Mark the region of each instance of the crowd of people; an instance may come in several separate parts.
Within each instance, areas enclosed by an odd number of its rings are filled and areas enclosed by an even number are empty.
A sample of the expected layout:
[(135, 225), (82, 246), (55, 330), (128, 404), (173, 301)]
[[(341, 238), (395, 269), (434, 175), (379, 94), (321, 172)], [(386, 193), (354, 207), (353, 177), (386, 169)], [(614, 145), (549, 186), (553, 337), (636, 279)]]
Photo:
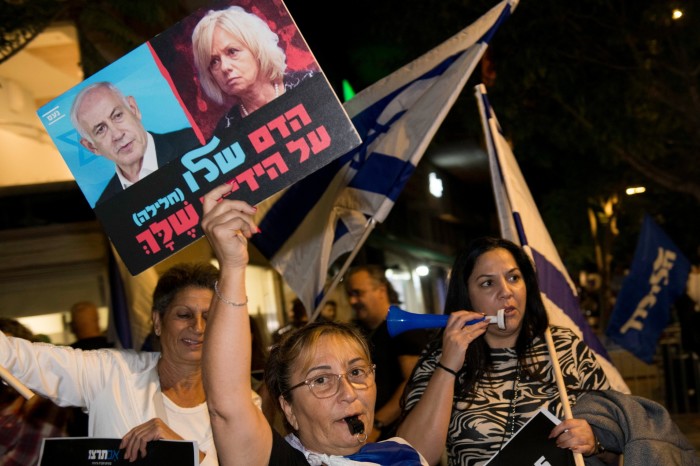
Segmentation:
[[(241, 201), (225, 198), (231, 188), (224, 184), (204, 196), (202, 226), (220, 267), (205, 262), (177, 264), (162, 274), (153, 293), (153, 330), (159, 341), (160, 352), (114, 349), (98, 332), (94, 305), (79, 302), (72, 310), (73, 330), (80, 339), (70, 347), (35, 342), (31, 334), (6, 327), (0, 338), (0, 364), (60, 414), (62, 407), (76, 407), (87, 412), (87, 437), (119, 438), (127, 461), (146, 456), (151, 440), (195, 440), (201, 464), (322, 465), (378, 464), (383, 465), (484, 465), (542, 408), (561, 420), (540, 439), (598, 466), (638, 458), (650, 464), (697, 465), (698, 455), (659, 404), (613, 390), (588, 346), (569, 329), (550, 326), (531, 260), (521, 247), (501, 238), (477, 238), (455, 258), (443, 310), (449, 317), (443, 330), (419, 333), (403, 342), (385, 333), (388, 306), (399, 300), (380, 267), (362, 265), (348, 270), (344, 288), (355, 318), (347, 323), (330, 317), (304, 321), (281, 333), (277, 342), (266, 347), (259, 325), (249, 313), (245, 279), (248, 257), (248, 239), (259, 231), (253, 220), (255, 208)], [(21, 421), (31, 428), (35, 447), (45, 435), (66, 436), (69, 420), (54, 416), (47, 427), (30, 422), (32, 409), (21, 409), (17, 394), (4, 397), (4, 422)], [(12, 452), (23, 455), (24, 464), (35, 464), (38, 449), (18, 448), (9, 440), (2, 444), (6, 465)], [(482, 318), (498, 314), (504, 312), (505, 329)], [(556, 368), (545, 338), (550, 334), (556, 353)], [(561, 397), (558, 371), (567, 396)], [(630, 417), (645, 419), (644, 425), (629, 421)]]
[[(6, 322), (0, 335), (0, 365), (37, 395), (29, 401), (3, 385), (0, 440), (0, 465), (37, 464), (41, 438), (71, 435), (119, 439), (124, 459), (131, 461), (148, 456), (148, 443), (159, 440), (187, 440), (195, 442), (201, 465), (436, 465), (443, 461), (452, 466), (484, 466), (543, 408), (559, 421), (539, 439), (594, 465), (616, 464), (622, 456), (629, 464), (698, 465), (698, 455), (659, 404), (612, 390), (605, 374), (587, 345), (571, 330), (550, 325), (532, 262), (522, 247), (501, 238), (477, 238), (455, 257), (443, 312), (449, 316), (445, 327), (436, 331), (414, 330), (391, 337), (387, 323), (388, 308), (400, 300), (381, 267), (363, 263), (347, 271), (343, 284), (353, 319), (340, 322), (337, 303), (331, 300), (315, 320), (297, 299), (288, 322), (272, 335), (270, 347), (257, 320), (249, 313), (246, 286), (248, 240), (259, 231), (253, 219), (256, 209), (231, 195), (231, 186), (224, 184), (203, 195), (201, 226), (220, 266), (205, 262), (175, 264), (161, 275), (152, 296), (152, 321), (158, 352), (114, 348), (99, 329), (96, 306), (87, 302), (76, 303), (71, 313), (76, 342), (72, 346), (47, 345), (14, 323)], [(229, 106), (216, 131), (222, 131), (314, 75), (314, 71), (288, 72), (277, 36), (261, 18), (237, 6), (205, 14), (192, 33), (192, 47), (198, 79), (208, 99)], [(144, 130), (136, 102), (108, 83), (96, 83), (77, 97), (72, 115), (83, 146), (116, 162), (113, 191), (123, 190), (161, 165), (161, 138)], [(483, 316), (494, 316), (503, 312), (505, 327), (493, 325)], [(192, 145), (191, 135), (185, 130), (179, 149)]]

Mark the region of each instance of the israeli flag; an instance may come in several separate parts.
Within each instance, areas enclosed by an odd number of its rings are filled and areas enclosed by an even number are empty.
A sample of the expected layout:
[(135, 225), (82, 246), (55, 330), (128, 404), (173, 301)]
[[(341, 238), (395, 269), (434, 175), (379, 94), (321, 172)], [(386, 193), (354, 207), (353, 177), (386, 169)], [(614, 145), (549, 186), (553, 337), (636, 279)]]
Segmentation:
[(542, 219), (513, 153), (504, 137), (494, 112), (488, 100), (485, 86), (481, 84), (476, 87), (476, 95), (482, 119), (491, 173), (492, 183), (502, 236), (524, 247), (534, 261), (541, 293), (551, 325), (571, 328), (591, 348), (614, 389), (629, 394), (630, 390), (617, 370), (611, 363), (606, 350), (589, 325), (580, 309), (576, 289), (562, 261)]
[(613, 310), (606, 332), (607, 336), (648, 364), (652, 364), (660, 335), (669, 323), (671, 305), (685, 292), (691, 266), (689, 261), (660, 227), (647, 214), (644, 219), (630, 271), (624, 279)]
[(344, 105), (363, 142), (360, 146), (285, 190), (258, 205), (256, 219), (262, 232), (252, 238), (253, 244), (271, 263), (302, 301), (309, 312), (322, 302), (329, 267), (344, 253), (358, 250), (375, 224), (385, 219), (437, 130), (481, 58), (491, 37), (501, 23), (509, 16), (517, 0), (504, 0), (471, 25), (437, 47), (356, 95)]

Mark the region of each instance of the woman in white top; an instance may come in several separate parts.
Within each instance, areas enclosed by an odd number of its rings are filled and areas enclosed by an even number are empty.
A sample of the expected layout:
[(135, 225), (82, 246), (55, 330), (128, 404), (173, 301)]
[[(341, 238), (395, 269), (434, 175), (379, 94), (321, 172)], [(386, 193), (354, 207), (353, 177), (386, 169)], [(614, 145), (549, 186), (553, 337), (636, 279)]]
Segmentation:
[(138, 352), (131, 350), (102, 349), (87, 351), (42, 343), (32, 343), (26, 340), (0, 335), (0, 363), (29, 388), (63, 406), (84, 407), (89, 413), (88, 435), (92, 437), (122, 438), (120, 448), (125, 448), (125, 459), (134, 460), (145, 455), (147, 442), (163, 439), (196, 441), (199, 448), (200, 463), (205, 466), (218, 464), (201, 375), (202, 348), (206, 324), (218, 270), (209, 263), (179, 264), (166, 271), (159, 280), (153, 295), (153, 322), (155, 334), (160, 338), (161, 352)]

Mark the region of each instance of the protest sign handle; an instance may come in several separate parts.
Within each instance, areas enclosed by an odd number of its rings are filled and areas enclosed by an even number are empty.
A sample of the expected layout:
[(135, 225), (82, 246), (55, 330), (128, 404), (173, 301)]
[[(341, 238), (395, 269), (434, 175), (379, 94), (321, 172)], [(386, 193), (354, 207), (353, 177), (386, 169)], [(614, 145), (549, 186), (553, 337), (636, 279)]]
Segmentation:
[[(557, 355), (550, 328), (548, 326), (545, 331), (545, 337), (548, 349), (551, 359), (555, 375), (556, 382), (559, 392), (560, 399), (564, 412), (565, 419), (573, 419), (571, 408), (568, 399), (568, 397)], [(576, 466), (584, 466), (584, 460), (581, 453), (573, 452), (573, 454)]]
[(0, 377), (21, 394), (25, 398), (28, 400), (34, 396), (33, 392), (23, 384), (4, 367), (0, 365)]

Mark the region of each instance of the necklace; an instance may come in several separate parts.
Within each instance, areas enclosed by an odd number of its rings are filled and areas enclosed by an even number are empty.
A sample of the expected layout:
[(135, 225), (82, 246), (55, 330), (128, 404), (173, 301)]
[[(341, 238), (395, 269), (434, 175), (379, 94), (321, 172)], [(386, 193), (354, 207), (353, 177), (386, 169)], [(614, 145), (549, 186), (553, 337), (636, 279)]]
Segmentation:
[[(241, 112), (245, 118), (246, 117), (250, 114), (249, 113), (242, 102), (239, 104)], [(274, 83), (275, 98), (279, 97), (279, 87), (277, 82)]]
[(515, 379), (513, 383), (513, 397), (511, 401), (510, 412), (508, 418), (506, 422), (506, 429), (508, 428), (508, 424), (510, 424), (510, 437), (514, 436), (516, 415), (517, 400), (519, 396), (519, 387), (521, 374), (520, 373), (520, 362), (517, 363), (516, 370), (516, 375)]

